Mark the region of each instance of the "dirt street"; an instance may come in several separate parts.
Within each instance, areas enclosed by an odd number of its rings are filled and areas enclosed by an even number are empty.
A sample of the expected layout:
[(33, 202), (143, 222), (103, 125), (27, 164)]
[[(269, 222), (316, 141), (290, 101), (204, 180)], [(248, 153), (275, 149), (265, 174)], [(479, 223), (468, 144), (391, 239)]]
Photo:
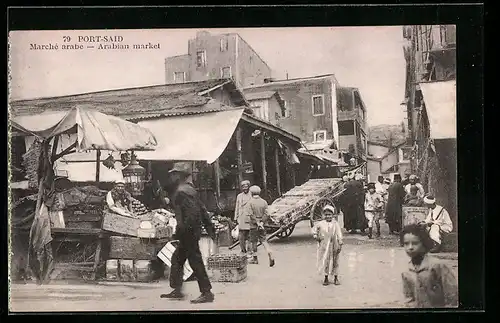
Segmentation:
[[(11, 288), (11, 311), (166, 311), (189, 310), (251, 310), (290, 309), (330, 309), (351, 308), (402, 307), (401, 273), (407, 265), (408, 259), (396, 238), (389, 236), (387, 226), (382, 223), (383, 233), (381, 238), (372, 240), (358, 235), (346, 235), (340, 263), (340, 286), (322, 286), (322, 277), (317, 274), (315, 266), (316, 258), (316, 243), (311, 237), (309, 223), (303, 222), (298, 224), (293, 234), (286, 240), (273, 240), (271, 244), (276, 258), (276, 266), (272, 268), (268, 267), (267, 258), (263, 249), (259, 248), (260, 265), (248, 265), (248, 276), (245, 281), (238, 283), (213, 283), (213, 290), (216, 298), (214, 303), (197, 305), (190, 304), (188, 300), (198, 296), (199, 292), (196, 282), (187, 282), (185, 286), (186, 300), (176, 301), (160, 299), (159, 294), (171, 291), (167, 281), (146, 284), (132, 283), (66, 284), (57, 281), (45, 286), (14, 284)], [(447, 255), (446, 259), (456, 270), (457, 266), (456, 255)]]

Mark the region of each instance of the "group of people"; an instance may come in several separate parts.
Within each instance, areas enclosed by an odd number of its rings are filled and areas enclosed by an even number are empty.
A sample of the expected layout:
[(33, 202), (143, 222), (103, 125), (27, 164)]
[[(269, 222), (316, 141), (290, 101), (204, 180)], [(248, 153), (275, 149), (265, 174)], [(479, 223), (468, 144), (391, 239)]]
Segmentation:
[[(456, 277), (453, 271), (449, 266), (433, 257), (428, 256), (428, 253), (434, 249), (441, 230), (452, 230), (445, 220), (440, 223), (439, 216), (444, 214), (443, 219), (448, 216), (443, 207), (437, 206), (431, 198), (426, 197), (429, 208), (429, 214), (424, 223), (417, 223), (408, 225), (403, 228), (401, 233), (405, 250), (410, 259), (408, 267), (402, 274), (402, 283), (406, 307), (429, 308), (454, 307), (458, 306), (458, 286)], [(315, 224), (312, 229), (312, 235), (317, 241), (317, 271), (324, 277), (323, 286), (330, 285), (330, 277), (333, 276), (333, 285), (339, 285), (339, 263), (343, 242), (343, 233), (338, 221), (338, 214), (332, 206), (328, 205), (323, 208), (323, 219)], [(370, 200), (367, 212), (377, 208), (377, 203)], [(369, 185), (369, 194), (375, 195), (375, 185)]]
[(426, 194), (423, 186), (416, 175), (407, 175), (404, 181), (399, 173), (394, 175), (394, 180), (391, 184), (390, 179), (379, 176), (377, 182), (364, 185), (364, 178), (362, 174), (357, 174), (343, 177), (345, 191), (339, 203), (344, 215), (344, 228), (351, 233), (355, 233), (359, 230), (364, 235), (368, 228), (368, 237), (373, 239), (373, 229), (376, 228), (375, 236), (380, 237), (380, 219), (384, 218), (389, 227), (390, 234), (400, 235), (402, 224), (403, 206), (429, 207), (429, 212), (425, 222), (429, 223), (429, 230), (436, 247), (432, 250), (439, 250), (442, 235), (451, 232), (453, 226), (448, 212), (441, 206), (437, 205), (434, 197)]
[[(443, 207), (438, 205), (432, 196), (426, 196), (422, 186), (412, 175), (404, 187), (400, 176), (395, 175), (393, 183), (389, 183), (386, 179), (379, 177), (377, 183), (369, 183), (365, 189), (362, 175), (358, 174), (352, 179), (344, 178), (346, 191), (341, 205), (345, 218), (345, 228), (349, 231), (370, 229), (368, 235), (372, 238), (372, 229), (375, 224), (377, 230), (376, 235), (380, 236), (380, 218), (384, 211), (392, 232), (396, 232), (401, 224), (401, 207), (405, 201), (419, 199), (430, 208), (425, 222), (406, 226), (401, 232), (406, 252), (410, 258), (409, 269), (402, 274), (404, 292), (408, 305), (416, 307), (430, 307), (457, 306), (457, 284), (452, 269), (426, 255), (441, 243), (441, 235), (452, 230), (452, 224), (448, 213)], [(170, 285), (173, 289), (170, 293), (160, 295), (161, 298), (174, 299), (182, 299), (183, 269), (185, 262), (189, 262), (202, 294), (191, 303), (214, 302), (214, 295), (211, 291), (212, 287), (205, 268), (199, 246), (203, 226), (211, 238), (215, 240), (215, 231), (207, 211), (192, 182), (190, 163), (176, 163), (170, 173), (175, 179), (175, 187), (168, 203), (174, 208), (177, 222), (175, 235), (178, 245), (172, 256), (171, 262)], [(268, 255), (270, 267), (274, 266), (275, 261), (266, 238), (264, 224), (269, 218), (267, 202), (260, 197), (261, 189), (244, 180), (241, 184), (241, 192), (237, 197), (235, 211), (235, 219), (238, 223), (241, 252), (249, 257), (250, 263), (258, 263), (257, 246), (262, 243)], [(312, 229), (312, 235), (317, 241), (317, 269), (324, 278), (323, 285), (329, 285), (333, 275), (333, 285), (339, 285), (339, 261), (343, 243), (343, 233), (338, 221), (338, 214), (333, 206), (326, 205), (323, 210), (323, 219), (315, 223)], [(117, 181), (114, 188), (108, 193), (106, 201), (110, 210), (123, 215), (130, 214), (129, 204), (133, 198), (126, 192), (122, 181)]]

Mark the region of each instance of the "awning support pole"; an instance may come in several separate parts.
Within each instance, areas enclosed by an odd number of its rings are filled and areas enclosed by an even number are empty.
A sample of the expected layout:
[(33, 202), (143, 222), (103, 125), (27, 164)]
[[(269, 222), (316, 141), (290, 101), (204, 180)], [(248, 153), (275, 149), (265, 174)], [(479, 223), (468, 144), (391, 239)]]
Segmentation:
[(219, 157), (214, 163), (213, 165), (214, 169), (215, 183), (216, 195), (217, 199), (220, 199), (220, 166)]
[(242, 153), (242, 130), (240, 126), (238, 126), (236, 132), (237, 159), (238, 179), (239, 183), (238, 184), (239, 187), (243, 179), (243, 175), (242, 171), (243, 171), (242, 166), (243, 162)]
[(96, 177), (95, 179), (96, 183), (99, 183), (100, 179), (100, 162), (101, 152), (98, 148), (98, 150), (96, 150)]
[(276, 171), (277, 187), (277, 191), (279, 196), (281, 196), (281, 184), (279, 160), (279, 147), (280, 146), (276, 145), (275, 150), (275, 163)]
[(261, 152), (262, 175), (263, 179), (263, 188), (264, 196), (268, 197), (267, 196), (267, 179), (266, 160), (265, 141), (265, 133), (261, 132), (260, 140)]

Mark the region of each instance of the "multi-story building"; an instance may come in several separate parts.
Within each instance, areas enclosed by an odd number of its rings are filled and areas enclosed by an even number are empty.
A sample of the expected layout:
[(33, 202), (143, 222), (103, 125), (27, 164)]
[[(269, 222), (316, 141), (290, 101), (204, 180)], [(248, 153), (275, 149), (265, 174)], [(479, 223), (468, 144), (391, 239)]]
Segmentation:
[(242, 37), (235, 33), (213, 35), (205, 31), (197, 33), (196, 38), (192, 39), (188, 41), (188, 54), (166, 58), (165, 63), (166, 83), (182, 83), (190, 81), (202, 81), (212, 79), (232, 78), (239, 87), (243, 87), (264, 82), (264, 80), (271, 77), (271, 69), (259, 55)]
[(318, 76), (284, 80), (266, 80), (264, 84), (253, 85), (243, 88), (246, 97), (255, 98), (265, 96), (270, 97), (270, 93), (277, 92), (284, 103), (281, 112), (273, 110), (270, 116), (269, 121), (298, 136), (309, 150), (331, 149), (345, 152), (344, 158), (347, 162), (354, 156), (358, 162), (366, 161), (367, 150), (366, 121), (366, 107), (357, 88), (341, 87), (333, 74)]
[(411, 168), (421, 179), (427, 191), (434, 195), (439, 203), (448, 209), (456, 228), (457, 204), (457, 162), (456, 139), (456, 25), (419, 25), (419, 26), (403, 26), (403, 35), (406, 40), (404, 51), (406, 62), (406, 84), (404, 104), (407, 110), (409, 136), (407, 143), (413, 147), (413, 152), (411, 160)]

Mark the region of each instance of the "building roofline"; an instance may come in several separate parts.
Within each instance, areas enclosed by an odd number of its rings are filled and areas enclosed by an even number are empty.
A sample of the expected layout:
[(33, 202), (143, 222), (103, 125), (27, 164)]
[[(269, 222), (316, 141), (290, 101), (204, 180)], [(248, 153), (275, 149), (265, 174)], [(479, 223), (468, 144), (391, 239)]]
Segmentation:
[(99, 91), (95, 91), (79, 93), (72, 94), (59, 96), (41, 97), (26, 99), (13, 100), (8, 103), (20, 103), (38, 100), (46, 100), (68, 98), (75, 97), (93, 94), (98, 94), (122, 91), (129, 90), (134, 90), (154, 88), (167, 87), (170, 85), (176, 85), (185, 84), (200, 83), (214, 81), (219, 81), (221, 82), (217, 88), (221, 85), (228, 83), (228, 79), (212, 79), (214, 80), (198, 81), (192, 81), (181, 83), (174, 83), (160, 84), (144, 86), (123, 88), (119, 88)]
[(267, 63), (253, 47), (240, 35), (237, 33), (230, 33), (226, 35), (235, 35), (243, 41), (259, 58), (269, 69), (271, 72), (271, 76), (272, 74), (272, 69)]
[(173, 58), (188, 56), (189, 56), (189, 53), (185, 54), (170, 56), (166, 57), (165, 60)]
[(332, 72), (331, 74), (327, 74), (315, 76), (306, 77), (290, 79), (277, 80), (267, 83), (255, 85), (253, 85), (245, 87), (245, 89), (251, 89), (269, 86), (275, 84), (282, 84), (299, 82), (313, 80), (317, 80), (321, 79), (332, 78), (336, 81), (337, 81), (334, 74)]

